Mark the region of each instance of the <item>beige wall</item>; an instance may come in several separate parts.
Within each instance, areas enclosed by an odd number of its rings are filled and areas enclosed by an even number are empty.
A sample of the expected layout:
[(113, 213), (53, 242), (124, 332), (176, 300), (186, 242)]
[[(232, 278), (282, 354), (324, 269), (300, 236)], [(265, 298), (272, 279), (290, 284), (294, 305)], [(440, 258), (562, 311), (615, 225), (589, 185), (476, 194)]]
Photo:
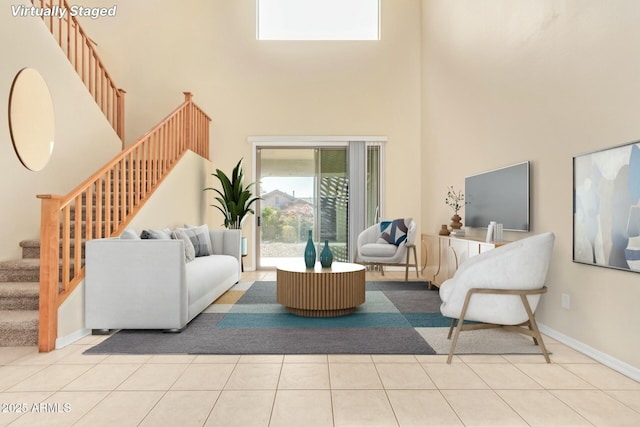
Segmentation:
[[(21, 257), (20, 240), (39, 238), (40, 218), (40, 201), (36, 198), (36, 194), (66, 194), (119, 151), (121, 147), (120, 142), (42, 21), (35, 17), (11, 17), (11, 7), (5, 6), (0, 13), (0, 55), (2, 62), (0, 69), (0, 183), (2, 198), (0, 205), (0, 261)], [(55, 122), (55, 146), (51, 160), (41, 172), (34, 172), (27, 170), (14, 152), (7, 121), (9, 96), (14, 77), (24, 67), (36, 68), (48, 84), (54, 106)], [(23, 0), (11, 3), (31, 5), (29, 1)]]
[[(127, 139), (131, 140), (147, 129), (181, 100), (181, 91), (192, 91), (196, 102), (212, 117), (212, 159), (214, 166), (229, 172), (240, 157), (244, 157), (247, 179), (252, 180), (250, 162), (252, 157), (251, 146), (246, 140), (252, 135), (387, 135), (385, 182), (387, 190), (385, 212), (387, 216), (420, 216), (420, 135), (420, 0), (382, 1), (382, 40), (378, 42), (298, 42), (256, 41), (255, 0), (191, 0), (178, 3), (172, 0), (91, 0), (84, 3), (108, 6), (117, 3), (117, 16), (112, 19), (85, 20), (88, 30), (108, 64), (113, 64), (114, 77), (127, 92)], [(222, 222), (222, 216), (216, 216), (211, 225), (218, 227)], [(251, 236), (248, 224), (244, 230), (245, 236)]]
[[(422, 206), (423, 230), (433, 231), (453, 214), (443, 203), (447, 185), (462, 187), (467, 175), (526, 160), (532, 161), (532, 232), (554, 231), (556, 235), (554, 255), (548, 278), (549, 293), (544, 297), (538, 312), (539, 321), (550, 328), (635, 367), (640, 369), (640, 311), (636, 308), (640, 297), (640, 275), (572, 263), (572, 157), (578, 154), (639, 139), (638, 100), (640, 77), (640, 7), (636, 0), (555, 0), (423, 0), (422, 141), (423, 177)], [(561, 293), (571, 296), (571, 310), (561, 309)]]
[(153, 194), (133, 220), (128, 227), (133, 229), (139, 234), (145, 229), (157, 229), (182, 227), (186, 224), (193, 225), (201, 225), (209, 222), (213, 209), (206, 206), (205, 200), (202, 189), (206, 187), (205, 180), (211, 169), (211, 162), (188, 150), (175, 167)]

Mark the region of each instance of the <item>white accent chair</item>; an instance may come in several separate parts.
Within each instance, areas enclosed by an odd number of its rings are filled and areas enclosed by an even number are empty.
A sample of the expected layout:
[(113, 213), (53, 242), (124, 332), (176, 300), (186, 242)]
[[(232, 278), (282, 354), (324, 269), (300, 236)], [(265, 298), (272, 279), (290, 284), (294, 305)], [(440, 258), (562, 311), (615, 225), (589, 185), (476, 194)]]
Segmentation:
[[(356, 251), (354, 258), (354, 263), (378, 266), (384, 277), (384, 271), (383, 266), (405, 266), (405, 281), (408, 281), (408, 275), (409, 267), (416, 267), (416, 276), (419, 277), (417, 257), (415, 242), (417, 226), (414, 220), (410, 219), (405, 241), (397, 246), (393, 244), (379, 242), (381, 233), (380, 226), (380, 222), (369, 227), (358, 235)], [(414, 262), (410, 264), (410, 255), (413, 251)]]
[[(547, 291), (545, 282), (555, 237), (553, 233), (548, 232), (513, 242), (473, 257), (460, 266), (453, 277), (442, 284), (439, 293), (442, 303), (440, 308), (442, 315), (453, 318), (447, 338), (451, 339), (452, 331), (456, 329), (448, 357), (447, 363), (451, 363), (460, 332), (464, 330), (486, 329), (500, 327), (532, 337), (535, 344), (539, 346), (548, 364), (550, 360), (535, 320), (535, 312), (541, 295)], [(463, 324), (465, 320), (480, 322), (476, 324)]]

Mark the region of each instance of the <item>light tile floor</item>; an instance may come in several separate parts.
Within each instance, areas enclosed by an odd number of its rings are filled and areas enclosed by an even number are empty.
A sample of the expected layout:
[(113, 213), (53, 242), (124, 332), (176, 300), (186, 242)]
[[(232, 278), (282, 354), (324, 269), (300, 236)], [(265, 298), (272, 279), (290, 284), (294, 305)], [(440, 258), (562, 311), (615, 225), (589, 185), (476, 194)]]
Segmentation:
[[(35, 348), (0, 348), (0, 425), (23, 426), (242, 426), (463, 426), (640, 426), (640, 384), (549, 338), (545, 340), (552, 353), (552, 364), (546, 364), (540, 355), (496, 356), (456, 356), (451, 366), (445, 363), (446, 356), (320, 355), (253, 356), (177, 355), (132, 355), (88, 356), (81, 353), (105, 338), (98, 336), (89, 336), (68, 347), (46, 354), (37, 352)], [(275, 280), (275, 272), (246, 272), (242, 280)], [(403, 274), (392, 272), (384, 277), (403, 280)], [(376, 273), (369, 273), (369, 279), (381, 279)]]

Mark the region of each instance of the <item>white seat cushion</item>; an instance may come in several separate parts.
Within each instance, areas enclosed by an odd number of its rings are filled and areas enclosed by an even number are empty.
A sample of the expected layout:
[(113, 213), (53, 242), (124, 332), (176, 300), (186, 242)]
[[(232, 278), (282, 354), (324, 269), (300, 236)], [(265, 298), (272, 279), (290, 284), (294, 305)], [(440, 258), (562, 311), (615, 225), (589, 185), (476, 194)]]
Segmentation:
[(393, 244), (383, 243), (370, 243), (362, 246), (359, 251), (362, 256), (371, 257), (393, 257), (398, 249), (398, 247)]

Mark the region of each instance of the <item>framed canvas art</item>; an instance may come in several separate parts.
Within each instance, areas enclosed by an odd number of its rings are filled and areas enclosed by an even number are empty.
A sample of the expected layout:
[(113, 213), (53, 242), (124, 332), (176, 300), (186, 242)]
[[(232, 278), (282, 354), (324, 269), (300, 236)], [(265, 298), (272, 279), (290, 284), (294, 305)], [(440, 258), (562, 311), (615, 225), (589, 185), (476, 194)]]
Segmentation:
[(573, 159), (573, 261), (581, 263), (636, 272), (640, 272), (640, 141), (576, 156)]

